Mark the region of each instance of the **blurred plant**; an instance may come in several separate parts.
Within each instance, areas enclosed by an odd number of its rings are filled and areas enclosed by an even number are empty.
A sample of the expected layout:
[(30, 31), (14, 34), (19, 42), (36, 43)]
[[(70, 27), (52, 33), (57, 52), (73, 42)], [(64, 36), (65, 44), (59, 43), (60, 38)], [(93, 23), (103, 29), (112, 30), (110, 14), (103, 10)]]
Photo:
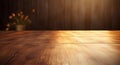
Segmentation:
[(29, 25), (31, 22), (30, 18), (29, 17), (29, 16), (23, 14), (22, 10), (21, 12), (16, 13), (12, 13), (9, 17), (9, 21), (6, 26), (7, 26), (6, 30), (7, 30), (11, 27), (13, 27), (17, 25)]
[(27, 25), (31, 23), (31, 19), (30, 21), (29, 16), (24, 15), (22, 11), (18, 13), (12, 13), (9, 17), (10, 21), (11, 19), (10, 24), (15, 25)]
[(10, 24), (5, 25), (7, 26), (6, 31), (9, 31), (10, 27)]

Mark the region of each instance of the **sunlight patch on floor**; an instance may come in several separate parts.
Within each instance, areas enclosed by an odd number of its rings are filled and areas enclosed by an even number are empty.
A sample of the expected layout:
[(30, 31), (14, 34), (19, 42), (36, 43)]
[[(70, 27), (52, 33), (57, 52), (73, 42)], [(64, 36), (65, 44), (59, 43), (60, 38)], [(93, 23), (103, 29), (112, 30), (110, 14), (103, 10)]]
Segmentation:
[(56, 32), (55, 41), (58, 43), (83, 43), (81, 44), (88, 43), (93, 43), (91, 44), (95, 43), (94, 44), (99, 42), (100, 43), (105, 43), (103, 44), (108, 43), (114, 43), (110, 40), (112, 40), (112, 37), (110, 37), (114, 35), (110, 34), (110, 32), (108, 31), (58, 31)]

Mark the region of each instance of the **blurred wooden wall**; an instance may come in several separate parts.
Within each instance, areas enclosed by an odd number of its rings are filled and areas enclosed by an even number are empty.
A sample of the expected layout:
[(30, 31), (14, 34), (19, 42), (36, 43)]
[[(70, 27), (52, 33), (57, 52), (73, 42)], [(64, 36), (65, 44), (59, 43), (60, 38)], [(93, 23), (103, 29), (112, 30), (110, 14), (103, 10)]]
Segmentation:
[[(73, 30), (79, 30), (102, 29), (120, 29), (119, 25), (120, 19), (120, 1), (118, 0), (6, 0), (6, 3), (8, 3), (6, 7), (6, 11), (9, 14), (13, 12), (22, 11), (26, 14), (30, 16), (32, 21), (32, 25), (28, 28), (30, 29), (37, 30), (64, 30), (68, 29)], [(32, 9), (35, 9), (35, 11), (33, 14)]]

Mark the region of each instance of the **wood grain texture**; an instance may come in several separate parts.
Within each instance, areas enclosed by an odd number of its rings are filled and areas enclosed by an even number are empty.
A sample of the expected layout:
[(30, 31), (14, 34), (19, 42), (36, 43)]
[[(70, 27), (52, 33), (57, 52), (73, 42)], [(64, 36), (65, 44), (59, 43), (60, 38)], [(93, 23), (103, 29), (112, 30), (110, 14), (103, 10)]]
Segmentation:
[[(78, 30), (95, 29), (95, 30), (102, 29), (120, 29), (119, 20), (120, 22), (119, 16), (120, 18), (120, 0), (16, 0), (8, 1), (10, 0), (5, 0), (1, 3), (4, 4), (0, 6), (2, 6), (0, 9), (2, 10), (1, 13), (1, 19), (3, 19), (1, 24), (4, 29), (2, 23), (6, 24), (7, 21), (8, 23), (8, 15), (14, 12), (22, 11), (25, 12), (26, 15), (29, 15), (32, 21), (32, 24), (29, 29), (38, 30), (67, 30), (73, 30), (71, 29)], [(32, 13), (32, 9), (35, 9), (36, 12), (34, 13)]]
[(24, 31), (20, 32), (10, 31), (6, 32), (4, 31), (0, 31), (0, 65), (120, 65), (120, 31), (81, 31), (77, 30), (75, 31)]

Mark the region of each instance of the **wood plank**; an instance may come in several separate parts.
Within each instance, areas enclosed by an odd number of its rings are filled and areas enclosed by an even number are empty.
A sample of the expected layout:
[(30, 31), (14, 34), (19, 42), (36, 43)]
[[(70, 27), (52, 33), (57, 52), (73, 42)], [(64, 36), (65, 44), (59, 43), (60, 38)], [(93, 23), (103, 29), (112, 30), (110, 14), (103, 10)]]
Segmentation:
[(72, 31), (68, 30), (70, 31), (24, 31), (18, 32), (10, 31), (6, 32), (4, 31), (0, 31), (0, 65), (120, 65), (120, 31), (83, 31), (75, 30), (77, 31)]
[(44, 29), (42, 30), (48, 29), (48, 24), (49, 26), (48, 21), (48, 0), (37, 0), (37, 5), (36, 3), (37, 9), (37, 13), (36, 11), (38, 20), (37, 28), (42, 29), (40, 30)]
[(75, 0), (73, 1), (74, 0), (70, 1), (73, 3), (71, 4), (72, 6), (71, 5), (72, 11), (71, 9), (72, 16), (72, 20), (71, 18), (72, 22), (72, 29), (76, 29), (75, 30), (79, 28), (78, 26), (80, 25), (78, 23), (80, 22), (79, 13), (79, 7), (78, 3), (79, 5), (79, 0)]
[[(106, 29), (120, 29), (119, 21), (120, 13), (119, 14), (120, 8), (120, 1), (118, 0), (84, 0), (14, 0), (10, 1), (5, 0), (7, 1), (1, 1), (2, 4), (0, 5), (2, 6), (1, 9), (1, 27), (0, 29), (5, 29), (5, 25), (8, 21), (8, 15), (14, 12), (22, 11), (31, 18), (32, 22), (31, 26), (29, 26), (29, 29), (36, 30), (66, 30), (64, 29), (73, 30), (71, 29), (77, 30), (94, 29), (96, 30), (101, 29), (101, 30)], [(32, 9), (35, 9), (36, 11), (35, 13), (31, 13)]]
[(71, 14), (72, 6), (72, 1), (70, 0), (65, 0), (65, 20), (64, 24), (66, 26), (64, 26), (66, 30), (67, 28), (67, 30), (72, 28), (72, 20), (71, 22), (72, 18), (72, 12)]
[(57, 27), (56, 25), (57, 21), (57, 8), (56, 4), (57, 6), (56, 0), (48, 0), (48, 7), (49, 5), (48, 10), (48, 25), (49, 29), (56, 29)]
[(49, 12), (48, 13), (49, 17), (48, 15), (49, 21), (48, 19), (49, 23), (47, 23), (51, 26), (48, 26), (54, 30), (64, 29), (64, 21), (65, 15), (65, 11), (64, 4), (65, 6), (64, 1), (65, 0), (49, 0), (48, 3), (49, 7), (48, 10)]

